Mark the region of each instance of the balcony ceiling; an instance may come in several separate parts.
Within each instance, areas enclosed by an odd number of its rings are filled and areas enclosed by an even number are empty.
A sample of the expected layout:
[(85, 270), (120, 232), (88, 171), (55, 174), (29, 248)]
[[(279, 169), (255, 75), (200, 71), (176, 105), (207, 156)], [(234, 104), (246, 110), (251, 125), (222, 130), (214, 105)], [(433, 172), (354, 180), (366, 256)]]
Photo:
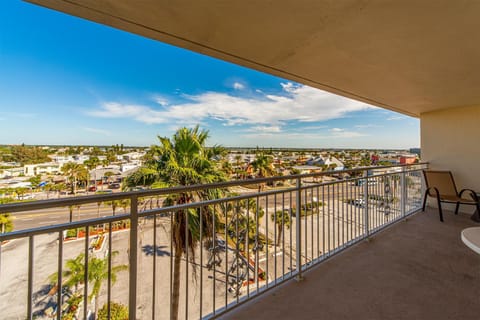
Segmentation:
[(458, 0), (394, 0), (372, 1), (348, 0), (336, 1), (286, 0), (242, 1), (181, 0), (145, 0), (139, 1), (117, 0), (27, 0), (32, 2), (80, 17), (241, 65), (409, 115), (418, 116), (424, 112), (454, 107), (480, 105), (480, 43), (479, 39), (480, 21), (480, 1)]

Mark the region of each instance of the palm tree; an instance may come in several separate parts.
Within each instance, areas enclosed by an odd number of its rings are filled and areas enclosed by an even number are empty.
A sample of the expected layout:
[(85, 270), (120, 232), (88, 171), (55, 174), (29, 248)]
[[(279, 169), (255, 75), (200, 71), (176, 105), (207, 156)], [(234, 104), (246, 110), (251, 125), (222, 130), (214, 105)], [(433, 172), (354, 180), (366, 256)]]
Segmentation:
[(289, 212), (285, 210), (279, 210), (274, 213), (272, 213), (271, 218), (271, 219), (277, 226), (277, 236), (276, 243), (277, 247), (278, 245), (281, 241), (281, 240), (283, 233), (284, 227), (289, 228), (290, 228), (291, 220), (291, 216)]
[(69, 213), (69, 222), (72, 222), (73, 220), (73, 211), (75, 207), (74, 205), (70, 205), (69, 207), (68, 205)]
[(91, 157), (83, 163), (86, 165), (89, 171), (94, 170), (94, 186), (96, 186), (96, 168), (100, 163), (100, 161), (98, 157)]
[[(92, 291), (89, 297), (90, 301), (95, 297), (95, 315), (98, 315), (98, 297), (103, 282), (108, 279), (109, 269), (108, 260), (108, 256), (102, 258), (90, 257), (88, 263), (88, 282), (93, 284), (92, 287)], [(65, 269), (61, 275), (66, 279), (64, 285), (68, 287), (74, 287), (74, 293), (78, 292), (78, 285), (84, 282), (85, 276), (85, 255), (81, 252), (76, 258), (66, 260)], [(124, 265), (119, 265), (117, 266), (112, 266), (110, 270), (111, 279), (113, 285), (117, 279), (117, 273), (128, 269), (128, 266)], [(49, 276), (49, 279), (53, 284), (57, 284), (58, 273), (55, 273)], [(119, 251), (113, 251), (111, 256), (117, 255)]]
[[(105, 181), (108, 184), (112, 182), (111, 177), (115, 175), (115, 173), (111, 171), (108, 171), (104, 173), (104, 178), (106, 178)], [(103, 183), (102, 184), (103, 186)]]
[(231, 164), (228, 160), (226, 160), (222, 162), (221, 166), (221, 170), (223, 170), (229, 177), (233, 172), (233, 168)]
[(105, 206), (111, 206), (112, 208), (112, 213), (114, 217), (116, 212), (117, 207), (121, 206), (121, 201), (119, 200), (111, 200), (113, 201), (108, 201), (104, 202)]
[[(217, 146), (213, 148), (206, 148), (205, 144), (208, 137), (208, 131), (201, 130), (197, 126), (191, 129), (181, 128), (175, 133), (171, 139), (164, 137), (159, 137), (160, 145), (151, 147), (152, 155), (146, 165), (157, 172), (156, 178), (169, 187), (211, 183), (225, 180), (225, 176), (216, 166), (212, 158), (224, 152), (223, 148)], [(198, 246), (200, 240), (200, 227), (206, 240), (210, 240), (213, 235), (215, 227), (212, 222), (214, 213), (211, 207), (206, 207), (201, 210), (192, 209), (175, 211), (171, 231), (174, 251), (173, 272), (172, 304), (172, 319), (178, 319), (181, 263), (182, 256), (188, 252), (189, 259), (193, 262), (195, 255), (195, 250)], [(170, 196), (164, 201), (164, 206), (184, 204), (196, 201), (217, 198), (222, 191), (209, 189), (178, 193)], [(200, 211), (202, 215), (202, 225), (200, 225)]]
[[(262, 178), (274, 175), (275, 171), (273, 164), (272, 157), (264, 154), (260, 153), (252, 163), (252, 165), (259, 178)], [(263, 183), (259, 185), (259, 192), (264, 189), (265, 184)]]
[[(85, 255), (82, 253), (76, 257), (71, 259), (66, 260), (65, 268), (62, 274), (62, 278), (66, 279), (64, 285), (68, 287), (74, 287), (76, 293), (78, 290), (78, 285), (84, 281), (85, 263)], [(50, 274), (49, 279), (53, 284), (57, 284), (58, 274), (59, 273), (55, 273), (51, 275)]]
[(127, 213), (127, 209), (130, 205), (130, 199), (121, 199), (123, 200), (119, 200), (119, 205), (124, 211), (124, 213)]
[(86, 171), (88, 175), (88, 172), (84, 166), (76, 163), (74, 162), (67, 162), (69, 163), (65, 163), (62, 167), (61, 170), (66, 177), (71, 185), (71, 189), (73, 194), (75, 195), (76, 193), (76, 189), (78, 181), (84, 179), (85, 173)]
[(13, 230), (13, 222), (10, 213), (4, 213), (0, 214), (0, 219), (1, 233), (9, 232)]
[[(255, 199), (249, 198), (238, 202), (233, 208), (234, 214), (230, 219), (229, 228), (229, 235), (238, 245), (239, 249), (244, 251), (245, 256), (248, 256), (248, 248), (256, 246), (263, 246), (266, 240), (266, 237), (257, 233), (257, 222), (264, 216), (265, 212), (262, 207), (258, 206), (258, 213), (257, 210), (257, 203)], [(238, 243), (243, 240), (245, 243)]]
[(272, 158), (273, 157), (260, 153), (252, 163), (252, 165), (257, 174), (257, 176), (261, 178), (271, 176), (275, 173)]
[(240, 160), (242, 160), (242, 156), (240, 155), (236, 155), (235, 158), (235, 162), (236, 168), (235, 166), (236, 179), (239, 179), (239, 174), (242, 169), (240, 165), (241, 165), (242, 161)]
[(23, 199), (23, 197), (27, 192), (28, 189), (24, 187), (18, 187), (20, 188), (15, 188), (15, 192), (17, 195), (17, 199), (19, 200)]
[(101, 217), (100, 216), (100, 207), (103, 202), (102, 201), (98, 201), (100, 202), (97, 202), (97, 218)]
[(141, 167), (136, 171), (129, 175), (125, 180), (125, 182), (124, 186), (127, 188), (132, 188), (141, 185), (145, 186), (147, 185), (151, 185), (158, 181), (159, 178), (157, 170), (155, 168), (145, 167)]
[[(88, 281), (93, 284), (93, 288), (91, 293), (89, 297), (90, 301), (95, 297), (95, 315), (98, 315), (99, 304), (99, 300), (98, 298), (101, 288), (103, 282), (108, 279), (109, 273), (108, 256), (104, 258), (99, 258), (93, 257), (89, 260), (88, 267)], [(110, 273), (112, 284), (116, 283), (117, 277), (117, 273), (128, 269), (128, 265), (119, 265), (117, 266), (112, 266)], [(118, 251), (112, 251), (112, 257), (118, 254)]]

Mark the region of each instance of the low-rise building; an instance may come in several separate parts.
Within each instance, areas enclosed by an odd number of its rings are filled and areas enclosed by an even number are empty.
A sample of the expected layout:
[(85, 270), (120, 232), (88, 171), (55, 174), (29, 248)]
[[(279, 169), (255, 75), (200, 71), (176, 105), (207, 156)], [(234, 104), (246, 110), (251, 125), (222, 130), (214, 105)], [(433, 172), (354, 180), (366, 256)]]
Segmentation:
[(23, 174), (26, 176), (33, 176), (47, 174), (55, 174), (60, 173), (62, 164), (54, 162), (50, 162), (52, 163), (33, 164), (25, 165), (23, 168)]

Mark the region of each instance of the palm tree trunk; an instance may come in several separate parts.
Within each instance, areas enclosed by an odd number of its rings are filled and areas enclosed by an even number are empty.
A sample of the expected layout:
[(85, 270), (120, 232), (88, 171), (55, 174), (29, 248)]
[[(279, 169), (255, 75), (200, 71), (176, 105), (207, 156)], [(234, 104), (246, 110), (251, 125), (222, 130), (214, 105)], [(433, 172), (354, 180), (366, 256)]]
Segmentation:
[(174, 262), (173, 267), (173, 284), (172, 289), (171, 308), (171, 320), (177, 320), (178, 318), (179, 305), (180, 283), (180, 275), (181, 259), (182, 255), (181, 250), (175, 250)]
[(277, 222), (277, 228), (278, 232), (277, 239), (277, 247), (280, 243), (283, 231), (283, 227), (282, 224)]
[(78, 178), (74, 177), (73, 191), (74, 197), (76, 194), (76, 189), (77, 179)]
[(95, 304), (94, 308), (95, 312), (95, 319), (98, 319), (99, 302), (99, 293), (96, 297), (95, 295)]

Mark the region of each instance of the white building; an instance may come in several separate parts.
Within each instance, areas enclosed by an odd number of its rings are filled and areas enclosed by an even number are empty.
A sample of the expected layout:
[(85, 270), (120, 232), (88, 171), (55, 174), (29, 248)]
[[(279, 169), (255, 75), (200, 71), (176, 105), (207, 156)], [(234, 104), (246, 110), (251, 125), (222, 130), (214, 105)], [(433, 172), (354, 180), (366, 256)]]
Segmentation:
[(23, 172), (25, 176), (33, 176), (45, 174), (55, 174), (60, 173), (62, 164), (53, 162), (49, 163), (35, 164), (25, 165), (23, 168)]

